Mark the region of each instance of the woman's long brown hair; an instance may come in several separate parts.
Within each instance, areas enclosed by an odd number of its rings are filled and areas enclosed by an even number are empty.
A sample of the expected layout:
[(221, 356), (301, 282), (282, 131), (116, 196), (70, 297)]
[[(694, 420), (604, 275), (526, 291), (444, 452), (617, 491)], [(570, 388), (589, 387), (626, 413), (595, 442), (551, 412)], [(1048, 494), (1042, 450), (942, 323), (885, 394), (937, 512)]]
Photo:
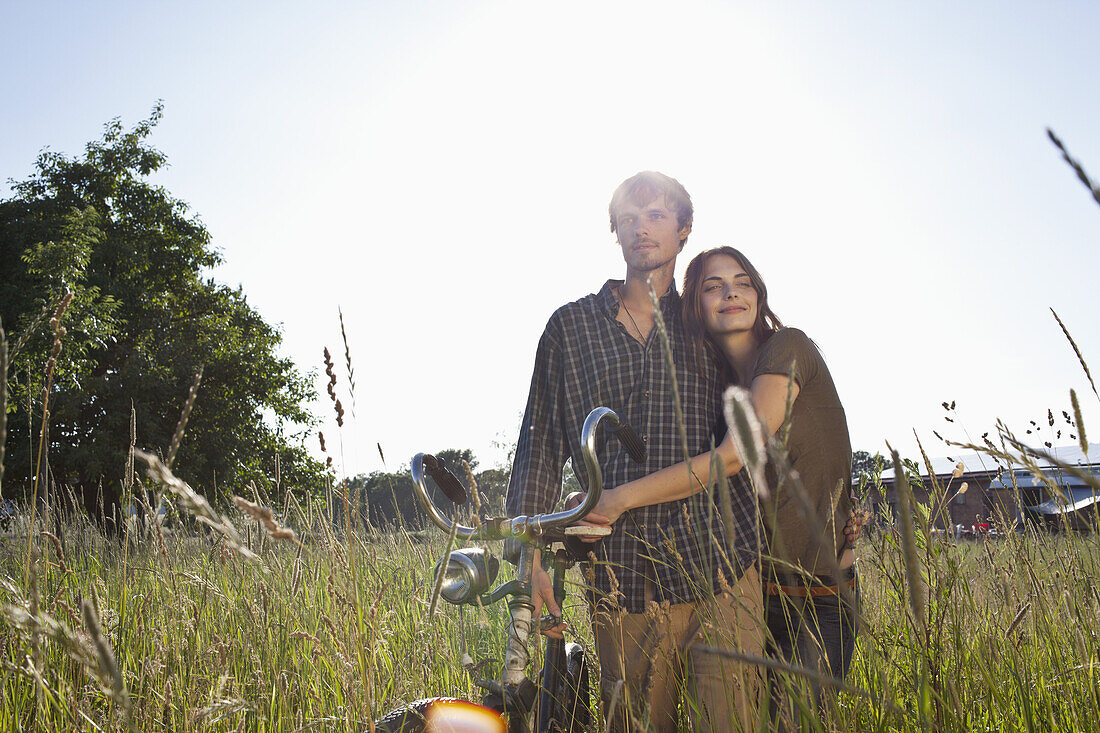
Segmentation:
[(721, 246), (702, 252), (693, 258), (687, 268), (684, 281), (682, 318), (697, 365), (701, 370), (704, 360), (708, 359), (715, 363), (726, 380), (732, 383), (741, 383), (744, 378), (752, 375), (737, 375), (706, 330), (701, 298), (705, 266), (710, 256), (725, 255), (732, 257), (749, 277), (750, 283), (757, 295), (757, 313), (752, 332), (758, 343), (762, 344), (784, 325), (768, 305), (766, 286), (758, 271), (743, 253), (731, 246)]

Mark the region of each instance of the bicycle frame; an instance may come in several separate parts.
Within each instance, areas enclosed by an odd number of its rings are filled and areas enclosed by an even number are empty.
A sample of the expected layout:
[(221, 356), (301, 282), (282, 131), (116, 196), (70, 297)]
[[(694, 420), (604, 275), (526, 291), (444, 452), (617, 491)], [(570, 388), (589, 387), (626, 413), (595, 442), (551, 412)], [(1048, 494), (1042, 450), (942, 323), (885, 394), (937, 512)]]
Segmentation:
[[(552, 542), (564, 540), (567, 526), (575, 525), (597, 505), (603, 490), (602, 473), (596, 455), (597, 428), (606, 420), (634, 460), (644, 460), (645, 450), (634, 431), (609, 408), (599, 406), (588, 415), (582, 429), (582, 453), (588, 480), (588, 489), (579, 505), (570, 509), (527, 517), (523, 516), (488, 519), (479, 527), (469, 527), (450, 521), (431, 500), (424, 478), (434, 473), (426, 470), (426, 454), (417, 454), (412, 461), (412, 478), (418, 502), (431, 521), (443, 531), (467, 541), (516, 539), (522, 543), (515, 580), (496, 589), (488, 597), (492, 602), (510, 594), (508, 635), (501, 686), (489, 681), (481, 685), (492, 695), (497, 694), (511, 715), (516, 709), (517, 703), (532, 695), (534, 684), (525, 674), (529, 659), (529, 643), (534, 624), (532, 596), (532, 575), (536, 551), (542, 550), (546, 558), (554, 563), (554, 590), (560, 604), (564, 598), (565, 553), (553, 557), (547, 552)], [(566, 663), (566, 646), (562, 643), (548, 648), (543, 674), (544, 693), (561, 689)], [(568, 534), (598, 536), (608, 532), (597, 528), (575, 527)], [(540, 705), (540, 727), (549, 725)], [(530, 711), (520, 702), (521, 719)]]

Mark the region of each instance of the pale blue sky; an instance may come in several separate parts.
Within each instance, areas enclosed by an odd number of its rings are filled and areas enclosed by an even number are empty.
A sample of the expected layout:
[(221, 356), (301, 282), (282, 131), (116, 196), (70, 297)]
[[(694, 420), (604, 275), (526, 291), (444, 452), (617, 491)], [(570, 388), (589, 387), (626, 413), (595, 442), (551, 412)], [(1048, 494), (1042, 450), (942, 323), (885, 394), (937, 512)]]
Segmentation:
[[(947, 454), (930, 432), (963, 437), (942, 419), (941, 401), (956, 400), (963, 423), (976, 438), (1002, 416), (1014, 427), (1065, 408), (1075, 386), (1096, 434), (1100, 409), (1047, 307), (1055, 307), (1100, 372), (1100, 325), (1095, 317), (1100, 211), (1044, 136), (1049, 124), (1093, 174), (1100, 177), (1100, 99), (1095, 95), (1100, 7), (1092, 2), (610, 3), (565, 1), (546, 8), (505, 2), (235, 3), (0, 3), (0, 99), (0, 178), (24, 179), (41, 147), (76, 154), (115, 115), (132, 127), (162, 97), (167, 110), (152, 139), (172, 164), (157, 180), (199, 212), (227, 261), (214, 276), (243, 288), (259, 311), (285, 328), (287, 351), (305, 368), (319, 366), (322, 346), (340, 351), (336, 307), (343, 306), (358, 376), (358, 418), (344, 440), (351, 472), (379, 467), (373, 444), (381, 441), (392, 469), (416, 451), (469, 446), (491, 465), (493, 440), (512, 441), (525, 400), (537, 339), (550, 312), (624, 272), (605, 220), (612, 188), (639, 169), (659, 169), (681, 180), (696, 200), (696, 224), (680, 267), (701, 248), (729, 243), (743, 249), (763, 272), (777, 314), (810, 334), (824, 350), (846, 407), (855, 448), (882, 449), (885, 438), (911, 452), (915, 427), (935, 455)], [(418, 359), (427, 335), (455, 356), (448, 364)]]

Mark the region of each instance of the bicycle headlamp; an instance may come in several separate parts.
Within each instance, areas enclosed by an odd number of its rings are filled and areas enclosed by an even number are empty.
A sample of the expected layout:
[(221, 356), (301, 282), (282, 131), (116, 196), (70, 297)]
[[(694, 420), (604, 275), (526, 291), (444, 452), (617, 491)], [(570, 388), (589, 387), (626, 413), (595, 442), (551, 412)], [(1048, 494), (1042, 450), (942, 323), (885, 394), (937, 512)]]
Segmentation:
[[(448, 602), (457, 605), (474, 602), (477, 597), (485, 593), (495, 579), (499, 569), (499, 560), (482, 548), (464, 548), (450, 553), (444, 572), (440, 595)], [(435, 567), (436, 578), (440, 570), (441, 560)]]

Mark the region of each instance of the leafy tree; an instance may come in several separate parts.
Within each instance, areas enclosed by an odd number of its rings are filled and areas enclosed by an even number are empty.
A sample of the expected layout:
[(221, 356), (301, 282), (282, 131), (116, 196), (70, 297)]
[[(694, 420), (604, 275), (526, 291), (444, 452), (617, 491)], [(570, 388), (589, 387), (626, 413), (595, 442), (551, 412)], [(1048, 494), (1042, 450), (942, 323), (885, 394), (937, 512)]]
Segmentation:
[(468, 449), (444, 449), (434, 455), (442, 465), (461, 479), (465, 479), (465, 470), (462, 464), (464, 460), (470, 467), (471, 471), (476, 470), (479, 461), (474, 457), (472, 450)]
[[(422, 526), (424, 517), (416, 502), (411, 476), (408, 471), (393, 473), (377, 471), (368, 474), (360, 475), (348, 480), (348, 498), (358, 506), (358, 517), (367, 519), (375, 527), (400, 524), (410, 528), (418, 528)], [(342, 503), (337, 500), (336, 507), (337, 513), (341, 513), (343, 508)]]
[(887, 463), (885, 458), (879, 453), (872, 454), (866, 451), (860, 450), (855, 450), (852, 455), (852, 474), (854, 479), (858, 479), (861, 475), (872, 475), (877, 471), (883, 470), (878, 466), (882, 466)]
[(857, 450), (852, 453), (852, 479), (853, 489), (859, 499), (865, 501), (872, 500), (871, 492), (881, 484), (881, 473), (889, 465), (886, 459), (879, 453), (872, 454), (866, 451)]
[(9, 434), (4, 493), (17, 495), (27, 491), (34, 472), (33, 442), (40, 429), (44, 372), (54, 333), (35, 317), (50, 309), (62, 290), (72, 291), (50, 402), (48, 458), (52, 479), (99, 503), (101, 486), (108, 504), (117, 495), (130, 441), (131, 407), (136, 417), (137, 447), (167, 451), (181, 408), (198, 369), (203, 368), (202, 386), (174, 467), (183, 478), (212, 494), (215, 486), (224, 493), (250, 480), (274, 475), (277, 454), (284, 485), (320, 486), (321, 466), (307, 455), (302, 441), (313, 418), (301, 405), (313, 396), (311, 381), (277, 353), (282, 335), (250, 306), (242, 290), (218, 284), (202, 274), (221, 261), (201, 220), (181, 201), (147, 179), (166, 164), (165, 156), (146, 142), (163, 111), (158, 102), (149, 118), (126, 132), (117, 118), (106, 125), (102, 140), (87, 144), (82, 158), (42, 151), (30, 179), (13, 184), (14, 197), (0, 202), (0, 317), (11, 335), (26, 333), (24, 348), (13, 355), (10, 375)]
[(483, 508), (483, 515), (499, 516), (504, 514), (505, 500), (510, 472), (510, 468), (493, 468), (481, 471), (475, 475)]

